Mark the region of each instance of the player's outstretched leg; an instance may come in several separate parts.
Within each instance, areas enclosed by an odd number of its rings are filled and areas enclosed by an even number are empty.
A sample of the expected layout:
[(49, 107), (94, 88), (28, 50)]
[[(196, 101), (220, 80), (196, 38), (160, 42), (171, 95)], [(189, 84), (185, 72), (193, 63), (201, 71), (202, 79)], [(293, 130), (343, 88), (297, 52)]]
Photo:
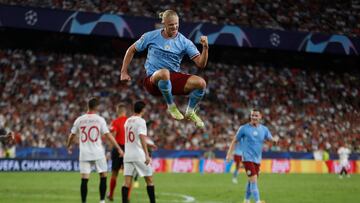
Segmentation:
[(184, 117), (178, 109), (174, 102), (173, 101), (172, 88), (171, 81), (169, 80), (159, 80), (158, 83), (158, 87), (162, 94), (168, 106), (167, 112), (175, 119), (177, 120), (181, 120), (185, 118)]
[(184, 88), (185, 92), (189, 92), (189, 100), (187, 109), (185, 115), (185, 117), (189, 120), (193, 121), (197, 127), (202, 128), (204, 127), (204, 123), (201, 119), (196, 113), (195, 109), (196, 107), (203, 97), (205, 93), (206, 83), (204, 79), (198, 76), (192, 75), (193, 76), (189, 77), (186, 83)]
[(204, 127), (204, 123), (201, 119), (196, 113), (195, 108), (202, 98), (204, 96), (205, 92), (203, 89), (196, 89), (192, 91), (189, 96), (190, 96), (187, 109), (185, 115), (186, 118), (194, 122), (197, 127), (202, 128)]

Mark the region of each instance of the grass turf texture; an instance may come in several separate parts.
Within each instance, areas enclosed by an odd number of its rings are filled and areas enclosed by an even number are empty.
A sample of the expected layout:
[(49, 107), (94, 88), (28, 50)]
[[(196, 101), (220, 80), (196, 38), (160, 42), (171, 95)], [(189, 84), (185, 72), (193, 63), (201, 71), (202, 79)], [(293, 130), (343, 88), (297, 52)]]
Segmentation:
[[(328, 203), (351, 202), (359, 202), (360, 198), (360, 175), (353, 175), (349, 178), (339, 179), (337, 175), (331, 174), (322, 175), (312, 174), (261, 174), (259, 181), (259, 187), (261, 198), (268, 203)], [(157, 202), (162, 203), (181, 203), (185, 202), (202, 203), (239, 203), (243, 201), (245, 191), (246, 177), (242, 172), (239, 176), (239, 183), (234, 185), (231, 181), (231, 174), (168, 174), (155, 174), (154, 177)], [(3, 203), (61, 203), (80, 202), (80, 175), (75, 172), (55, 172), (51, 173), (45, 172), (20, 172), (16, 173), (8, 172), (0, 172), (0, 202)], [(92, 173), (90, 179), (88, 186), (88, 203), (99, 202), (99, 194), (98, 190), (99, 178), (98, 174)], [(149, 202), (148, 201), (144, 180), (140, 178), (140, 188), (133, 189), (131, 199), (131, 203)], [(121, 202), (121, 188), (123, 177), (119, 175), (115, 196), (115, 202)]]

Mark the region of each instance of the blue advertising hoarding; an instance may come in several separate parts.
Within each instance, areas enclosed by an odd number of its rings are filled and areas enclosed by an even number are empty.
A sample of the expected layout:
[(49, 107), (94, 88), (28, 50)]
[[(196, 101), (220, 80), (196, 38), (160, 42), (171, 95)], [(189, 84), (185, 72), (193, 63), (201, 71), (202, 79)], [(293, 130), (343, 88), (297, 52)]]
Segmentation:
[[(328, 53), (346, 55), (359, 55), (360, 49), (360, 38), (351, 38), (343, 35), (284, 31), (268, 29), (255, 29), (241, 26), (227, 25), (216, 25), (208, 23), (180, 23), (180, 32), (196, 43), (199, 43), (199, 39), (201, 35), (207, 35), (211, 45), (221, 45), (238, 47), (257, 48), (294, 51), (316, 53)], [(155, 29), (159, 26), (160, 20), (153, 18), (123, 16), (111, 14), (100, 14), (85, 12), (57, 10), (51, 9), (26, 7), (8, 6), (0, 4), (0, 27), (21, 28), (77, 34), (107, 36), (133, 39), (137, 39), (145, 32)]]

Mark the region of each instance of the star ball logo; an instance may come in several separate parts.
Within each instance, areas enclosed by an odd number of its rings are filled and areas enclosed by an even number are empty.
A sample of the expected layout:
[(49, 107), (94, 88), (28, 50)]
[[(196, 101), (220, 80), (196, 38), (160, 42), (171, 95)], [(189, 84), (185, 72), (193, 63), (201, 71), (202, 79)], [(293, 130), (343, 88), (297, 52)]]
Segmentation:
[(281, 42), (280, 40), (280, 36), (278, 34), (274, 33), (272, 33), (269, 38), (270, 42), (274, 47), (278, 47)]
[(29, 26), (33, 26), (37, 23), (38, 19), (38, 15), (34, 10), (30, 10), (26, 12), (25, 15), (25, 20), (26, 24), (31, 25)]

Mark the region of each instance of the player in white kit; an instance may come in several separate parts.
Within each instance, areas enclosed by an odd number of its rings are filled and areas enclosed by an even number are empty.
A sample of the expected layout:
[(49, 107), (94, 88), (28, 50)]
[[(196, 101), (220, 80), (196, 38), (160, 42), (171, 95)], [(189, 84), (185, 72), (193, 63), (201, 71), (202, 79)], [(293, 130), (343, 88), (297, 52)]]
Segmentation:
[(351, 153), (350, 149), (344, 145), (338, 149), (339, 161), (339, 162), (341, 169), (339, 174), (339, 178), (342, 178), (344, 173), (347, 177), (351, 177), (350, 176), (347, 171), (349, 167), (349, 156)]
[(77, 118), (74, 123), (67, 141), (67, 148), (71, 154), (71, 145), (73, 142), (75, 137), (79, 135), (79, 165), (81, 176), (81, 187), (80, 185), (82, 203), (86, 203), (87, 191), (87, 185), (91, 170), (92, 165), (95, 165), (96, 169), (100, 176), (100, 182), (99, 186), (100, 196), (100, 203), (105, 203), (106, 183), (107, 161), (106, 161), (104, 148), (102, 144), (102, 135), (106, 136), (110, 141), (116, 148), (121, 156), (123, 156), (123, 152), (110, 132), (107, 126), (106, 122), (104, 118), (96, 114), (99, 104), (99, 100), (96, 98), (91, 98), (88, 102), (88, 112), (85, 114)]
[(146, 140), (147, 132), (146, 121), (142, 117), (145, 111), (145, 103), (141, 101), (137, 101), (134, 105), (134, 113), (125, 123), (125, 150), (126, 152), (124, 156), (124, 174), (125, 178), (123, 187), (122, 188), (122, 203), (128, 203), (128, 195), (129, 189), (132, 183), (133, 176), (137, 173), (142, 177), (144, 177), (147, 185), (147, 192), (149, 197), (150, 203), (155, 203), (155, 193), (153, 180), (152, 176), (153, 172), (150, 163), (151, 159), (148, 150)]

